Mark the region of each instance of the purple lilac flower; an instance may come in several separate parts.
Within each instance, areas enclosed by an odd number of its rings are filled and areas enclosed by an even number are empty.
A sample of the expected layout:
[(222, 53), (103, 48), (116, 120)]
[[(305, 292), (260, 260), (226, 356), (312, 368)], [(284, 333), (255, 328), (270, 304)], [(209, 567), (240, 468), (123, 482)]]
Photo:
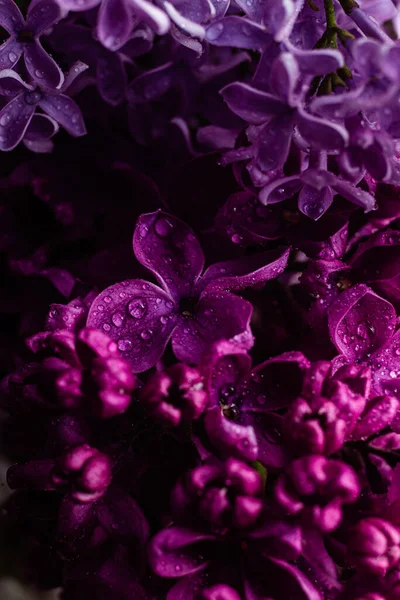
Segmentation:
[(349, 535), (349, 549), (351, 553), (352, 560), (358, 569), (367, 573), (371, 573), (382, 577), (397, 564), (400, 558), (400, 533), (398, 529), (390, 523), (382, 519), (370, 517), (358, 522)]
[(103, 291), (94, 301), (89, 312), (87, 324), (107, 332), (136, 372), (144, 371), (154, 365), (163, 353), (168, 341), (172, 338), (173, 351), (178, 359), (192, 363), (198, 362), (210, 343), (222, 338), (232, 339), (242, 347), (251, 347), (253, 340), (249, 326), (252, 306), (246, 301), (231, 294), (229, 290), (236, 290), (268, 280), (280, 274), (289, 258), (287, 249), (255, 255), (251, 261), (228, 261), (215, 264), (208, 268), (202, 277), (204, 257), (200, 244), (191, 229), (181, 221), (163, 212), (159, 211), (141, 217), (136, 225), (133, 242), (135, 257), (156, 276), (162, 288), (142, 280), (129, 280), (112, 286)]
[(3, 0), (0, 16), (0, 24), (11, 36), (0, 48), (0, 69), (12, 69), (23, 54), (26, 68), (30, 76), (38, 85), (56, 89), (60, 89), (64, 81), (64, 75), (57, 64), (42, 47), (39, 38), (61, 18), (61, 12), (57, 3), (50, 0), (42, 0), (30, 4), (25, 21), (16, 3), (12, 0)]
[[(73, 99), (63, 93), (80, 73), (86, 69), (86, 65), (76, 64), (71, 70), (60, 91), (52, 90), (37, 85), (24, 82), (18, 74), (8, 68), (0, 72), (0, 94), (10, 99), (0, 112), (0, 149), (5, 150), (12, 150), (25, 138), (29, 141), (41, 141), (46, 135), (46, 129), (48, 125), (48, 121), (58, 123), (67, 130), (70, 135), (77, 137), (84, 135), (86, 131), (82, 115), (79, 108)], [(44, 117), (34, 120), (38, 108), (42, 109), (50, 119)]]

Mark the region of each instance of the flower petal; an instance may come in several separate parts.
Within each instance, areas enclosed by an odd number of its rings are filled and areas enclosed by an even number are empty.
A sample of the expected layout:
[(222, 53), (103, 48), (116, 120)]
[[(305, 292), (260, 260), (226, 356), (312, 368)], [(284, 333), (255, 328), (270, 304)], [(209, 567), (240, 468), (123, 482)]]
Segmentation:
[(199, 242), (190, 227), (181, 220), (162, 211), (158, 211), (143, 215), (138, 219), (133, 238), (133, 248), (137, 260), (154, 274), (164, 288), (176, 299), (185, 296), (190, 296), (193, 290), (193, 286), (199, 278), (204, 266), (204, 256)]
[(299, 194), (298, 205), (301, 212), (310, 218), (316, 221), (325, 213), (332, 203), (334, 194), (330, 187), (325, 187), (320, 190), (305, 184)]
[(11, 150), (17, 146), (22, 139), (31, 120), (36, 108), (35, 105), (30, 105), (24, 102), (22, 95), (22, 93), (11, 100), (0, 112), (0, 149), (4, 151)]
[(78, 137), (86, 134), (86, 129), (81, 111), (75, 101), (63, 94), (54, 95), (52, 94), (45, 94), (39, 104), (39, 105), (49, 116), (53, 118), (62, 126), (67, 130), (69, 134), (75, 137)]
[(270, 40), (270, 36), (264, 28), (251, 21), (238, 16), (226, 16), (222, 19), (214, 21), (206, 30), (206, 40), (211, 44), (217, 46), (226, 46), (261, 51)]
[(17, 5), (13, 0), (4, 0), (0, 6), (0, 26), (4, 28), (8, 33), (12, 34), (25, 27), (25, 21), (22, 14)]
[(210, 0), (211, 4), (214, 6), (215, 12), (215, 18), (219, 18), (223, 17), (226, 13), (230, 5), (230, 0)]
[(201, 549), (204, 543), (211, 542), (215, 540), (214, 536), (180, 527), (172, 526), (157, 533), (150, 542), (148, 554), (149, 558), (149, 562), (153, 570), (158, 576), (166, 578), (175, 578), (182, 577), (193, 574), (203, 569), (207, 566), (207, 562), (204, 558)]
[(250, 425), (243, 425), (238, 423), (223, 416), (220, 406), (215, 406), (206, 411), (204, 422), (207, 434), (211, 442), (223, 455), (251, 461), (257, 460), (258, 456), (258, 444), (254, 428)]
[(332, 183), (332, 187), (336, 190), (335, 191), (351, 202), (364, 208), (366, 212), (368, 212), (374, 209), (376, 205), (376, 200), (372, 195), (351, 183), (342, 179), (336, 176), (335, 179)]
[(193, 316), (182, 318), (173, 334), (172, 345), (176, 357), (180, 360), (191, 363), (199, 363), (203, 355), (212, 343), (222, 339), (230, 340), (247, 349), (253, 346), (253, 339), (249, 324), (253, 306), (248, 302), (230, 293), (221, 293), (217, 294), (205, 291), (200, 297)]
[(58, 123), (46, 115), (37, 113), (33, 117), (27, 129), (24, 137), (24, 141), (30, 141), (34, 142), (39, 141), (48, 140), (56, 134), (59, 129)]
[(116, 106), (122, 102), (125, 96), (126, 84), (126, 75), (124, 67), (120, 57), (117, 53), (113, 53), (106, 53), (98, 58), (96, 68), (98, 90), (101, 96), (105, 101), (113, 106)]
[(284, 272), (287, 265), (290, 253), (290, 248), (281, 248), (260, 253), (250, 256), (222, 262), (216, 263), (208, 268), (201, 279), (201, 284), (208, 292), (225, 290), (226, 291), (241, 290), (247, 287), (268, 281), (277, 277)]
[(315, 76), (331, 73), (344, 66), (344, 60), (342, 55), (338, 50), (330, 49), (320, 49), (304, 50), (295, 46), (290, 45), (290, 50), (297, 60), (302, 73)]
[(293, 106), (295, 101), (294, 96), (295, 89), (300, 73), (298, 64), (294, 56), (288, 52), (284, 52), (272, 62), (269, 79), (269, 85), (271, 90), (274, 95), (282, 100), (286, 104)]
[(354, 440), (364, 440), (370, 436), (384, 429), (393, 421), (398, 411), (399, 405), (399, 401), (392, 396), (384, 396), (370, 399), (365, 409), (358, 421), (352, 433), (351, 438)]
[(80, 12), (86, 11), (91, 9), (100, 4), (101, 0), (58, 0), (59, 3), (62, 9), (69, 11)]
[(170, 297), (161, 289), (155, 285), (141, 280), (128, 280), (105, 289), (94, 301), (90, 309), (87, 321), (87, 326), (96, 328), (106, 333), (111, 339), (115, 341), (122, 356), (131, 363), (134, 372), (142, 372), (154, 366), (163, 353), (177, 322), (175, 306)]
[(164, 35), (170, 30), (170, 20), (164, 11), (146, 0), (131, 0), (134, 11), (138, 18), (143, 21), (154, 30), (159, 35)]
[(260, 201), (265, 205), (277, 203), (291, 198), (301, 189), (302, 183), (298, 175), (288, 177), (284, 177), (279, 179), (275, 179), (261, 190), (259, 196)]
[[(264, 0), (235, 0), (235, 4), (239, 6), (245, 13), (250, 20), (257, 23), (261, 23), (264, 11), (264, 4), (265, 4)], [(213, 0), (217, 2), (220, 0)]]
[(134, 543), (139, 544), (143, 547), (147, 542), (149, 535), (149, 526), (143, 513), (133, 498), (123, 489), (114, 484), (97, 506), (97, 515), (102, 525), (116, 540), (128, 545)]
[(23, 46), (13, 37), (11, 37), (0, 46), (0, 69), (11, 69), (18, 61), (23, 51)]
[(267, 29), (274, 37), (277, 42), (281, 42), (289, 37), (298, 16), (304, 4), (304, 0), (265, 0), (264, 5), (264, 14), (263, 21)]
[(270, 120), (261, 130), (257, 139), (257, 161), (264, 170), (269, 171), (282, 168), (288, 156), (294, 127), (294, 115), (291, 113), (286, 113)]
[(359, 284), (341, 293), (328, 310), (328, 321), (331, 338), (337, 349), (349, 360), (358, 360), (364, 358), (370, 353), (379, 348), (392, 336), (396, 321), (396, 314), (392, 305), (388, 302), (374, 293), (370, 288), (363, 284)]
[(96, 32), (99, 40), (106, 48), (114, 52), (126, 43), (132, 30), (133, 25), (132, 12), (126, 0), (103, 0), (100, 6), (98, 17)]
[(41, 85), (44, 85), (55, 89), (60, 88), (64, 81), (64, 74), (56, 63), (42, 47), (39, 41), (36, 40), (32, 43), (25, 46), (24, 53), (25, 65), (31, 77)]
[(13, 97), (19, 94), (28, 90), (32, 91), (34, 87), (28, 84), (23, 81), (19, 74), (10, 69), (6, 69), (1, 71), (0, 72), (0, 94), (9, 97)]
[(344, 148), (348, 144), (349, 136), (347, 130), (342, 126), (337, 124), (315, 116), (305, 112), (301, 107), (298, 111), (296, 124), (299, 131), (306, 141), (310, 143), (311, 147), (315, 149), (331, 151)]
[(244, 83), (236, 82), (225, 86), (220, 92), (225, 101), (233, 112), (250, 124), (263, 124), (270, 118), (287, 110), (285, 103), (281, 101), (273, 95), (263, 92)]
[(39, 36), (57, 22), (62, 16), (60, 7), (56, 2), (49, 0), (39, 0), (39, 2), (31, 2), (28, 10), (26, 22), (26, 27), (33, 32), (34, 32), (35, 36)]

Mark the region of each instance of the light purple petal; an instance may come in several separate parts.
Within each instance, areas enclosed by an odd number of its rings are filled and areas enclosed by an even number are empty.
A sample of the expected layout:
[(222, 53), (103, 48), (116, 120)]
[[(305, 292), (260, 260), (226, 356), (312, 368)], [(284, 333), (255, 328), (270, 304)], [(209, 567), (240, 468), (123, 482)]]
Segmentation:
[(192, 293), (193, 287), (202, 272), (204, 264), (204, 256), (200, 244), (191, 228), (179, 219), (162, 211), (155, 212), (143, 215), (138, 219), (133, 238), (133, 248), (137, 260), (154, 274), (165, 289), (176, 299), (182, 296), (188, 296)]
[[(265, 3), (264, 0), (235, 0), (235, 4), (237, 4), (245, 13), (249, 19), (257, 23), (261, 23), (264, 11), (264, 7)], [(213, 0), (217, 2), (219, 0)]]
[(26, 27), (34, 32), (35, 36), (39, 36), (57, 22), (62, 16), (60, 7), (57, 3), (50, 0), (40, 0), (39, 2), (31, 3), (28, 12), (26, 22)]
[(315, 149), (331, 151), (344, 148), (348, 144), (349, 136), (347, 130), (342, 126), (332, 122), (328, 122), (326, 119), (320, 118), (305, 112), (303, 109), (299, 108), (296, 122), (298, 130), (305, 140), (310, 143), (311, 147)]
[(159, 35), (164, 35), (170, 30), (170, 20), (164, 11), (146, 0), (131, 0), (134, 12), (140, 20), (144, 21), (149, 26)]
[(192, 574), (202, 570), (207, 566), (207, 560), (202, 556), (201, 547), (204, 542), (214, 541), (214, 536), (208, 534), (197, 532), (179, 527), (173, 526), (159, 531), (152, 539), (150, 543), (148, 552), (149, 562), (153, 570), (158, 576), (166, 578), (177, 578)]
[(215, 11), (215, 18), (219, 18), (223, 17), (226, 13), (230, 5), (230, 0), (210, 0), (210, 1), (214, 7)]
[(261, 191), (259, 195), (260, 200), (264, 205), (277, 203), (293, 197), (302, 187), (302, 183), (297, 174), (293, 176), (278, 179), (274, 179), (271, 183), (265, 186)]
[(13, 97), (19, 94), (28, 90), (32, 92), (33, 87), (23, 81), (20, 75), (9, 69), (4, 70), (0, 71), (0, 94), (6, 96)]
[(396, 314), (392, 305), (388, 302), (374, 293), (370, 288), (363, 284), (359, 284), (342, 293), (330, 307), (328, 313), (329, 327), (331, 338), (337, 349), (349, 360), (356, 360), (364, 358), (382, 345), (392, 336), (396, 320)]
[(69, 134), (75, 137), (78, 137), (86, 134), (86, 129), (81, 111), (75, 101), (63, 94), (56, 95), (50, 94), (45, 94), (39, 104), (39, 105), (49, 116), (53, 118), (62, 126), (67, 130)]
[(294, 46), (290, 45), (290, 51), (296, 58), (301, 71), (304, 74), (315, 76), (331, 73), (344, 66), (344, 60), (342, 55), (338, 50), (330, 49), (321, 49), (303, 50)]
[(304, 3), (304, 0), (265, 0), (264, 5), (264, 14), (263, 21), (267, 29), (274, 37), (277, 42), (281, 42), (290, 36), (291, 32)]
[(293, 106), (294, 104), (294, 94), (296, 85), (300, 74), (298, 64), (294, 56), (287, 52), (283, 52), (272, 64), (269, 79), (269, 85), (272, 92), (286, 104)]
[(23, 51), (23, 46), (13, 37), (11, 37), (0, 46), (0, 69), (10, 69), (16, 64), (20, 57)]
[(366, 212), (368, 212), (374, 209), (376, 205), (376, 201), (374, 197), (369, 193), (365, 191), (351, 183), (339, 177), (335, 177), (335, 179), (331, 184), (335, 191), (342, 196), (351, 202), (360, 206), (363, 207)]
[(263, 92), (244, 83), (239, 82), (235, 82), (222, 89), (220, 93), (231, 110), (247, 122), (256, 125), (265, 123), (270, 118), (284, 112), (288, 109), (285, 104), (273, 95)]
[(132, 30), (133, 25), (132, 10), (126, 0), (103, 0), (99, 10), (96, 30), (99, 41), (108, 49), (114, 52), (126, 43)]
[(130, 280), (111, 286), (103, 291), (94, 301), (90, 309), (87, 321), (88, 327), (94, 327), (104, 332), (115, 342), (122, 356), (131, 363), (134, 372), (142, 372), (154, 366), (163, 353), (177, 322), (176, 308), (170, 296), (157, 286), (141, 280)]
[(177, 359), (190, 363), (199, 363), (203, 355), (209, 348), (210, 344), (222, 339), (231, 340), (246, 349), (252, 347), (254, 341), (250, 331), (250, 319), (252, 311), (252, 304), (230, 293), (215, 293), (204, 291), (195, 308), (193, 315), (182, 318), (172, 336), (172, 346)]
[(206, 30), (206, 39), (210, 44), (218, 46), (227, 46), (253, 50), (261, 51), (270, 40), (270, 36), (264, 28), (239, 16), (225, 16), (224, 18), (213, 22)]
[[(179, 11), (182, 16), (196, 23), (208, 23), (211, 19), (216, 17), (216, 9), (213, 3), (209, 0), (193, 0), (181, 2), (174, 0), (172, 2), (175, 6), (179, 7)], [(223, 0), (220, 4), (224, 5)]]
[(291, 112), (271, 119), (261, 130), (257, 139), (257, 160), (261, 167), (266, 171), (270, 171), (281, 168), (284, 164), (288, 156), (294, 127), (294, 116)]
[(27, 129), (24, 137), (24, 141), (29, 141), (34, 142), (48, 140), (56, 134), (59, 129), (58, 123), (46, 115), (42, 114), (35, 114), (32, 119)]
[(64, 77), (63, 73), (57, 64), (42, 47), (39, 41), (35, 40), (34, 42), (25, 46), (24, 53), (25, 64), (28, 71), (32, 78), (40, 84), (53, 88), (60, 88), (64, 81)]
[(0, 26), (4, 28), (9, 34), (15, 33), (21, 29), (25, 27), (25, 21), (20, 10), (17, 5), (13, 0), (4, 0), (0, 5)]
[(310, 110), (322, 116), (337, 119), (344, 119), (353, 116), (358, 113), (362, 106), (362, 97), (363, 87), (356, 88), (343, 94), (334, 94), (321, 96), (315, 99), (310, 105)]
[(0, 149), (4, 151), (11, 150), (17, 146), (24, 136), (26, 130), (35, 111), (36, 106), (25, 103), (21, 94), (11, 100), (0, 112)]
[(62, 8), (69, 11), (80, 12), (86, 11), (91, 9), (100, 4), (101, 0), (57, 0)]
[(334, 195), (330, 187), (326, 187), (319, 190), (306, 184), (305, 183), (299, 195), (298, 204), (300, 211), (313, 220), (318, 220), (326, 211), (332, 203)]
[(283, 272), (287, 265), (290, 252), (290, 248), (280, 248), (280, 249), (264, 252), (247, 257), (216, 263), (208, 268), (201, 280), (202, 285), (208, 292), (225, 290), (227, 291), (240, 290), (259, 283), (263, 283), (271, 279), (278, 277)]
[(223, 416), (220, 406), (215, 406), (207, 411), (205, 417), (205, 427), (209, 438), (212, 444), (225, 456), (233, 456), (237, 458), (252, 461), (257, 460), (258, 454), (258, 445), (255, 431), (251, 425), (243, 425), (238, 423)]
[(162, 2), (164, 9), (172, 22), (178, 29), (180, 31), (187, 36), (196, 38), (202, 40), (205, 36), (205, 30), (203, 26), (192, 20), (184, 16), (172, 3), (167, 0), (165, 0)]
[(64, 83), (61, 89), (63, 92), (68, 90), (73, 84), (78, 77), (89, 68), (88, 65), (80, 61), (76, 61), (69, 70), (65, 77)]
[(125, 96), (126, 82), (126, 75), (124, 67), (120, 57), (117, 53), (113, 53), (106, 53), (98, 58), (96, 68), (98, 90), (102, 98), (111, 105), (116, 106), (122, 102)]

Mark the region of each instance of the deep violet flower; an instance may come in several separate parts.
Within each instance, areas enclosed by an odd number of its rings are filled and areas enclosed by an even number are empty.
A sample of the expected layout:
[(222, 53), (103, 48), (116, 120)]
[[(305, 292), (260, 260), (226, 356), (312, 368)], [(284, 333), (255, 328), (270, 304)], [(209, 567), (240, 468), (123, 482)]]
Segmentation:
[(233, 339), (237, 344), (247, 348), (252, 346), (253, 340), (249, 325), (251, 306), (248, 302), (232, 294), (227, 290), (238, 290), (276, 277), (283, 271), (288, 259), (289, 251), (285, 249), (257, 254), (251, 258), (217, 263), (208, 268), (202, 276), (204, 257), (200, 244), (192, 231), (184, 222), (161, 211), (140, 216), (135, 229), (133, 243), (134, 253), (139, 262), (151, 271), (163, 288), (139, 279), (125, 281), (107, 288), (95, 299), (90, 309), (87, 322), (88, 326), (103, 330), (117, 343), (117, 347), (131, 364), (134, 371), (141, 372), (156, 364), (170, 339), (175, 356), (180, 360), (197, 364), (210, 343), (222, 338)]
[(396, 565), (400, 559), (400, 533), (399, 529), (387, 521), (379, 518), (370, 517), (360, 520), (349, 533), (349, 548), (351, 555), (351, 560), (358, 570), (381, 577), (384, 577), (388, 571)]
[(31, 78), (40, 85), (59, 89), (64, 81), (64, 75), (57, 64), (42, 47), (39, 38), (61, 18), (61, 12), (57, 3), (50, 0), (42, 0), (30, 3), (25, 21), (16, 3), (12, 0), (4, 0), (1, 6), (0, 17), (0, 25), (10, 34), (10, 38), (0, 47), (0, 69), (11, 69), (23, 54), (26, 68)]
[[(19, 385), (25, 386), (33, 405), (42, 406), (54, 411), (60, 411), (79, 408), (90, 412), (100, 418), (108, 418), (125, 412), (130, 404), (133, 391), (137, 385), (137, 381), (128, 363), (120, 356), (116, 344), (102, 332), (94, 329), (84, 328), (76, 335), (71, 331), (64, 329), (40, 333), (27, 341), (31, 349), (43, 357), (40, 362), (31, 364), (29, 368), (19, 374), (20, 380)], [(5, 389), (13, 390), (13, 381), (18, 379), (18, 372), (3, 383)]]
[[(84, 135), (86, 130), (81, 112), (75, 101), (64, 93), (76, 77), (88, 67), (78, 62), (71, 70), (60, 90), (51, 90), (37, 85), (24, 82), (18, 74), (8, 69), (0, 71), (0, 94), (11, 99), (0, 111), (0, 149), (5, 150), (11, 150), (16, 147), (25, 136), (33, 135), (34, 125), (38, 126), (38, 121), (32, 122), (38, 108), (42, 109), (51, 120), (58, 123), (67, 130), (70, 135), (77, 137)], [(43, 116), (40, 130), (35, 139), (42, 139), (48, 125)]]
[(224, 455), (229, 455), (248, 460), (259, 460), (267, 467), (281, 467), (287, 460), (287, 453), (281, 441), (283, 416), (278, 411), (287, 406), (300, 394), (305, 370), (310, 366), (308, 361), (300, 352), (289, 352), (266, 361), (252, 370), (250, 358), (246, 352), (229, 342), (223, 341), (216, 344), (204, 358), (207, 386), (210, 398), (210, 406), (205, 415), (205, 425), (208, 436), (213, 445)]
[(195, 368), (179, 363), (152, 375), (140, 392), (140, 398), (150, 414), (163, 424), (171, 426), (176, 426), (183, 421), (189, 421), (199, 418), (207, 406), (208, 396), (204, 386), (202, 374)]
[(344, 443), (356, 426), (358, 419), (364, 410), (371, 386), (371, 377), (370, 370), (366, 367), (355, 365), (340, 367), (332, 377), (332, 365), (328, 362), (320, 362), (312, 365), (306, 373), (301, 394), (289, 407), (283, 422), (283, 428), (287, 441), (298, 454), (331, 454), (337, 451)]
[(337, 460), (331, 460), (319, 455), (309, 455), (292, 462), (277, 482), (275, 489), (275, 498), (277, 502), (287, 514), (300, 517), (305, 526), (314, 526), (324, 532), (328, 532), (337, 528), (341, 522), (343, 505), (355, 502), (360, 492), (360, 484), (354, 470), (346, 464)]

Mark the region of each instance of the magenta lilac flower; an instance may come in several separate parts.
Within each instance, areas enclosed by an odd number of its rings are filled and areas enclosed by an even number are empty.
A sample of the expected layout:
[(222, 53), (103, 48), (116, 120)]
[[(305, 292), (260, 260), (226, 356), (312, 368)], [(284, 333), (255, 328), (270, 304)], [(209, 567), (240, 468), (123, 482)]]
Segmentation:
[(71, 600), (400, 600), (400, 0), (0, 0), (0, 151), (4, 152), (0, 167), (0, 463), (4, 485), (0, 486), (0, 595)]

